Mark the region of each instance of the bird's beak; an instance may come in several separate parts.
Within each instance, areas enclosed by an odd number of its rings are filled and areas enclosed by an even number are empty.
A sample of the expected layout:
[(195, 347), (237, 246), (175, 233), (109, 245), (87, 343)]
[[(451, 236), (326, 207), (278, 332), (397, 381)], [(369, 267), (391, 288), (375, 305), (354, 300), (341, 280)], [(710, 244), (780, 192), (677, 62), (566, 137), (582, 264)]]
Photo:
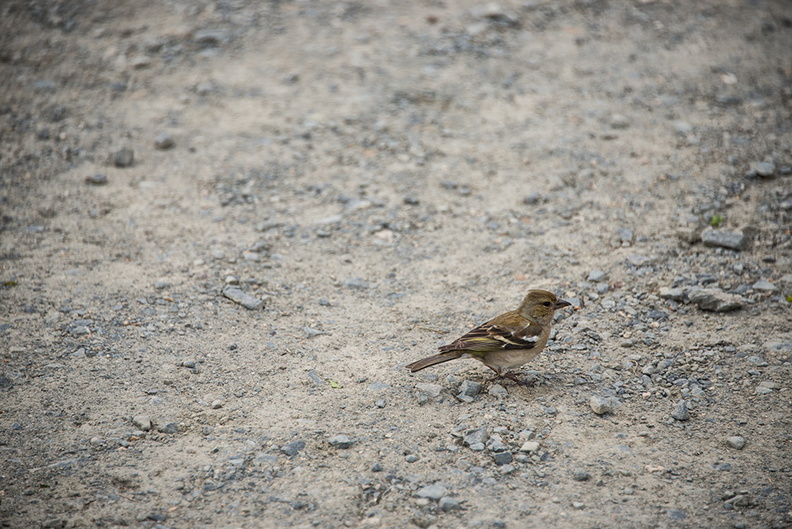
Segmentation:
[(562, 299), (560, 299), (556, 302), (555, 307), (556, 310), (565, 307), (573, 305), (568, 301), (563, 299)]

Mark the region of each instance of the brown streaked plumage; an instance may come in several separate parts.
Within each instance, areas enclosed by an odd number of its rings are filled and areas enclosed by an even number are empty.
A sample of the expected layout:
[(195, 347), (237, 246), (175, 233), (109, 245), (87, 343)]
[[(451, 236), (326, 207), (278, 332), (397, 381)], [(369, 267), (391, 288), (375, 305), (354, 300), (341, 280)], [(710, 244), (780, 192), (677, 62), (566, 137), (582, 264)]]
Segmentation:
[(572, 305), (567, 301), (558, 299), (553, 293), (543, 290), (531, 290), (527, 294), (518, 309), (504, 313), (477, 327), (451, 343), (440, 347), (438, 354), (417, 361), (405, 366), (413, 372), (444, 362), (461, 358), (475, 358), (495, 372), (498, 378), (508, 378), (518, 383), (524, 384), (510, 369), (520, 367), (540, 354), (547, 343), (555, 310)]

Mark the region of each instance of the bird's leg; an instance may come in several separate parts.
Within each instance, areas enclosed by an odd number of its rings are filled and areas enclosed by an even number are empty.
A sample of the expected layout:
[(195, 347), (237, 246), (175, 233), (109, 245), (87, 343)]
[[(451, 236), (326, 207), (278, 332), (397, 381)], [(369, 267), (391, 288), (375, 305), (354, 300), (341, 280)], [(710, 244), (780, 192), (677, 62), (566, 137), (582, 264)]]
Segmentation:
[(517, 384), (521, 386), (529, 386), (533, 383), (522, 379), (520, 379), (516, 373), (510, 371), (506, 372), (497, 369), (490, 366), (487, 366), (495, 372), (496, 376), (490, 379), (490, 383), (491, 382), (505, 378), (511, 380)]
[(502, 378), (507, 378), (513, 381), (517, 384), (521, 386), (529, 386), (533, 385), (533, 383), (524, 379), (519, 378), (517, 374), (513, 372), (508, 372), (499, 376)]

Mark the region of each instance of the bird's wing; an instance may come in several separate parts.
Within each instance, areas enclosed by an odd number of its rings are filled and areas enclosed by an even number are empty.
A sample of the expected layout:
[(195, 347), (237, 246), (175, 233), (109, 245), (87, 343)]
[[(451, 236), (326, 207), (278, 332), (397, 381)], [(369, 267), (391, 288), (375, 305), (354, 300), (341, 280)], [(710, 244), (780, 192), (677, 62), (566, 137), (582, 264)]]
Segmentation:
[(533, 324), (515, 312), (511, 312), (498, 317), (473, 329), (452, 343), (438, 348), (442, 352), (457, 350), (464, 350), (474, 352), (487, 352), (500, 350), (531, 349), (539, 342), (542, 330), (541, 326)]

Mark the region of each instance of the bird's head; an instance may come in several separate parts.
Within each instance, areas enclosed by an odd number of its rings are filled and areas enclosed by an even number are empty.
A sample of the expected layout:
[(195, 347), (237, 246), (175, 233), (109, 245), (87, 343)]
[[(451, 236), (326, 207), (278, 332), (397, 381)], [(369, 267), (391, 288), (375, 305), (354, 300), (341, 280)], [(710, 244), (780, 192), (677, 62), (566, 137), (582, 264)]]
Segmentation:
[(564, 307), (571, 306), (571, 303), (565, 300), (557, 298), (553, 293), (543, 290), (530, 290), (525, 297), (518, 310), (519, 314), (525, 318), (535, 323), (546, 325), (551, 323), (555, 310)]

